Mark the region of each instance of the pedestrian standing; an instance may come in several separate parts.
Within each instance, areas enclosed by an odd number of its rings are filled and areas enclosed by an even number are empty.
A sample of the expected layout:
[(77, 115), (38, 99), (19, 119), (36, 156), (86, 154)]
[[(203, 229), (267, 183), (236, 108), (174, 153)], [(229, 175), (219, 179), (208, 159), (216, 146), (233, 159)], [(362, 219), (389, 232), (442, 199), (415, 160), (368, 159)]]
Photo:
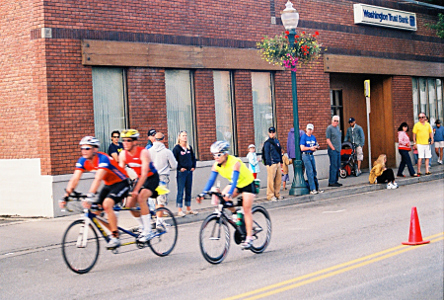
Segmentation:
[(341, 133), (339, 127), (339, 123), (340, 119), (338, 115), (333, 115), (331, 125), (328, 126), (326, 130), (326, 139), (328, 146), (328, 154), (330, 162), (328, 187), (339, 187), (343, 184), (338, 183), (341, 158), (340, 154), (341, 148)]
[(117, 130), (116, 130), (111, 133), (112, 142), (109, 146), (108, 151), (108, 155), (112, 157), (118, 164), (119, 160), (119, 155), (122, 150), (123, 150), (123, 146), (122, 142), (119, 141), (120, 137), (120, 132)]
[(191, 145), (189, 145), (186, 131), (181, 131), (178, 136), (177, 143), (173, 149), (173, 153), (175, 157), (178, 164), (177, 167), (177, 192), (176, 205), (178, 208), (178, 216), (182, 217), (186, 215), (182, 210), (183, 205), (184, 191), (185, 189), (185, 198), (186, 214), (197, 214), (198, 213), (191, 210), (191, 197), (193, 177), (193, 173), (195, 169), (196, 165), (196, 161), (194, 153)]
[(414, 147), (418, 148), (418, 153), (417, 174), (422, 175), (420, 171), (422, 159), (425, 159), (425, 175), (430, 175), (429, 168), (429, 161), (431, 157), (431, 145), (434, 141), (433, 133), (432, 129), (430, 125), (426, 120), (425, 113), (422, 112), (418, 114), (419, 120), (414, 126), (412, 131), (413, 135)]
[[(170, 176), (170, 170), (174, 170), (177, 166), (177, 162), (172, 151), (165, 147), (164, 142), (164, 134), (158, 131), (155, 135), (155, 140), (152, 147), (149, 150), (151, 157), (151, 159), (159, 175), (159, 186), (161, 185), (167, 189), (169, 188)], [(157, 207), (162, 207), (168, 204), (168, 194), (163, 194), (156, 197)]]
[(407, 134), (408, 130), (409, 132), (409, 128), (408, 123), (404, 122), (399, 126), (398, 131), (398, 149), (399, 153), (401, 156), (401, 160), (397, 175), (399, 177), (406, 177), (403, 174), (404, 169), (406, 165), (407, 165), (410, 176), (415, 177), (419, 176), (414, 172), (414, 170), (409, 153), (411, 151), (410, 140), (409, 136)]
[(145, 149), (149, 150), (152, 146), (155, 140), (155, 138), (156, 130), (154, 129), (150, 129), (148, 132), (148, 141), (145, 147)]
[(346, 135), (344, 139), (344, 142), (350, 141), (355, 149), (357, 156), (357, 161), (358, 169), (356, 175), (357, 176), (358, 176), (362, 173), (361, 170), (361, 164), (363, 160), (364, 155), (363, 154), (363, 148), (365, 141), (364, 131), (363, 131), (362, 127), (356, 124), (356, 120), (353, 117), (349, 118), (349, 123), (350, 127), (347, 130)]
[(281, 167), (282, 160), (281, 151), (281, 146), (278, 139), (276, 137), (276, 131), (274, 127), (270, 127), (268, 130), (269, 139), (266, 140), (263, 147), (263, 154), (264, 163), (267, 169), (267, 200), (274, 201), (281, 200), (280, 192), (281, 180)]
[(309, 184), (310, 194), (314, 194), (323, 193), (319, 189), (319, 183), (317, 178), (317, 174), (316, 165), (314, 157), (314, 152), (318, 150), (319, 148), (316, 138), (313, 134), (314, 126), (313, 124), (307, 124), (306, 129), (306, 133), (303, 134), (300, 141), (300, 146), (302, 153), (302, 159), (304, 163), (305, 167), (306, 174)]
[(258, 178), (257, 177), (257, 173), (261, 172), (260, 171), (259, 163), (258, 163), (255, 145), (254, 144), (250, 144), (248, 147), (249, 152), (247, 155), (248, 163), (250, 171), (253, 173), (254, 179)]
[(287, 153), (284, 153), (283, 149), (282, 152), (282, 168), (281, 170), (282, 174), (282, 178), (283, 190), (287, 190), (286, 185), (286, 184), (289, 180), (289, 178), (288, 171), (289, 171), (288, 167), (292, 162), (291, 158), (290, 160)]
[(435, 151), (438, 157), (438, 164), (443, 164), (443, 159), (444, 139), (444, 127), (441, 126), (441, 122), (439, 119), (435, 121), (435, 125), (433, 129), (434, 135), (435, 147)]

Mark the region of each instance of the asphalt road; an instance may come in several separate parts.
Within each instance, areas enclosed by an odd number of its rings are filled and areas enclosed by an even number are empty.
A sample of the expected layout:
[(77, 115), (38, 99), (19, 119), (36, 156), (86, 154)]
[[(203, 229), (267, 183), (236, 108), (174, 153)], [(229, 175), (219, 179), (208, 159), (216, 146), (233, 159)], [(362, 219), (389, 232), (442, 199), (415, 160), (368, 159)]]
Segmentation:
[[(123, 248), (119, 254), (113, 254), (102, 247), (97, 265), (86, 275), (77, 275), (70, 271), (63, 262), (59, 245), (64, 229), (69, 225), (70, 219), (36, 220), (0, 227), (0, 238), (9, 241), (16, 238), (17, 244), (0, 242), (0, 299), (123, 299), (143, 298), (148, 299), (330, 299), (443, 299), (444, 205), (444, 183), (440, 180), (404, 186), (396, 190), (387, 190), (279, 208), (270, 209), (273, 227), (271, 244), (264, 253), (258, 255), (248, 251), (242, 251), (233, 241), (227, 258), (219, 265), (211, 265), (204, 260), (199, 250), (198, 237), (201, 222), (180, 225), (178, 243), (172, 254), (163, 258), (156, 257), (149, 249), (138, 250), (132, 245)], [(400, 243), (408, 240), (411, 210), (413, 206), (417, 207), (423, 238), (432, 242), (422, 246), (405, 246)], [(36, 240), (30, 238), (30, 243), (26, 246), (26, 236), (40, 237)]]

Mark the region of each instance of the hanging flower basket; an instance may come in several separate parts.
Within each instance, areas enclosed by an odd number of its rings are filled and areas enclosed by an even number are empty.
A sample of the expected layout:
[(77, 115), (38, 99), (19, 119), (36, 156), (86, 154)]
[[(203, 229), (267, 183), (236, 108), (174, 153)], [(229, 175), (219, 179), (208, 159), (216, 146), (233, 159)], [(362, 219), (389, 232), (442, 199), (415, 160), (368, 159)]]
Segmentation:
[(272, 38), (265, 37), (261, 39), (261, 41), (257, 43), (257, 47), (261, 53), (262, 58), (270, 63), (288, 68), (295, 72), (296, 70), (297, 64), (306, 64), (319, 58), (321, 50), (320, 45), (317, 40), (319, 34), (317, 31), (313, 34), (307, 33), (304, 31), (300, 34), (295, 35), (294, 47), (291, 47), (288, 38), (289, 32), (287, 31)]

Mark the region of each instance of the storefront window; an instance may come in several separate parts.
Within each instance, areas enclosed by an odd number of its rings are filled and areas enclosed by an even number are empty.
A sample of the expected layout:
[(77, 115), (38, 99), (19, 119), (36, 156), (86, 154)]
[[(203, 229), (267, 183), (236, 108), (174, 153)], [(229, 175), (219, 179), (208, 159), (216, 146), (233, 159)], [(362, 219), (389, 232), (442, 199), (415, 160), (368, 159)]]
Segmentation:
[(121, 131), (127, 127), (128, 122), (126, 88), (126, 73), (124, 69), (120, 68), (106, 68), (94, 67), (92, 70), (93, 96), (94, 106), (94, 113), (95, 135), (100, 141), (101, 143), (100, 151), (107, 152), (109, 145), (111, 142), (111, 132), (115, 130)]
[(412, 78), (412, 87), (414, 118), (414, 123), (418, 122), (418, 114), (423, 111), (429, 118), (431, 125), (434, 125), (436, 119), (443, 119), (444, 112), (443, 109), (443, 95), (442, 80), (433, 78)]
[(340, 117), (340, 123), (339, 123), (342, 136), (344, 133), (343, 111), (342, 90), (332, 90), (330, 91), (331, 111), (331, 117), (335, 116), (336, 115)]
[[(268, 128), (274, 125), (275, 121), (273, 103), (273, 93), (272, 74), (268, 72), (251, 72), (252, 82), (252, 90), (253, 100), (254, 120), (255, 142), (257, 152), (261, 151), (263, 144), (268, 137)], [(280, 134), (282, 138), (286, 137), (286, 133), (282, 132)]]
[(168, 145), (170, 149), (173, 149), (177, 142), (177, 139), (179, 132), (185, 130), (188, 134), (188, 143), (192, 146), (195, 153), (197, 153), (195, 140), (194, 113), (193, 80), (193, 75), (191, 71), (187, 70), (165, 70), (165, 75), (167, 114), (168, 134)]
[(230, 142), (232, 154), (237, 155), (235, 139), (235, 133), (233, 129), (237, 126), (233, 126), (235, 113), (233, 108), (234, 106), (234, 100), (232, 86), (232, 73), (228, 71), (214, 71), (213, 74), (215, 103), (216, 126), (216, 130), (217, 140), (224, 140)]

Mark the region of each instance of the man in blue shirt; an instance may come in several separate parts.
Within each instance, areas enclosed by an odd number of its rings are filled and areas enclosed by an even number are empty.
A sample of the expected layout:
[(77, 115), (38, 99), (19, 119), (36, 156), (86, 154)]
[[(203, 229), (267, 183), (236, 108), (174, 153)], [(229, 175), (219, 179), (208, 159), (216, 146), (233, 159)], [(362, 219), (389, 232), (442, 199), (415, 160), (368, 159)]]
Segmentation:
[(300, 148), (302, 152), (302, 160), (304, 163), (310, 191), (310, 194), (314, 194), (323, 193), (319, 189), (319, 185), (317, 177), (316, 165), (313, 153), (320, 148), (315, 137), (313, 134), (314, 126), (313, 124), (307, 124), (306, 131), (301, 137), (300, 142)]
[(443, 159), (444, 139), (444, 127), (441, 126), (441, 122), (439, 119), (435, 121), (435, 125), (433, 129), (434, 135), (435, 147), (435, 151), (438, 157), (438, 162), (439, 164), (443, 164)]

